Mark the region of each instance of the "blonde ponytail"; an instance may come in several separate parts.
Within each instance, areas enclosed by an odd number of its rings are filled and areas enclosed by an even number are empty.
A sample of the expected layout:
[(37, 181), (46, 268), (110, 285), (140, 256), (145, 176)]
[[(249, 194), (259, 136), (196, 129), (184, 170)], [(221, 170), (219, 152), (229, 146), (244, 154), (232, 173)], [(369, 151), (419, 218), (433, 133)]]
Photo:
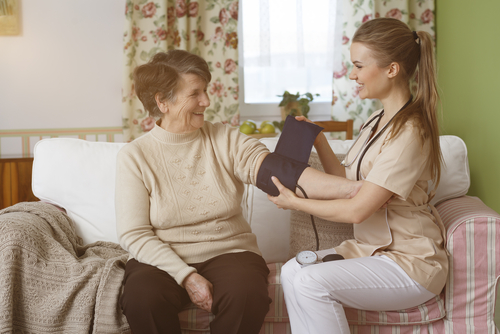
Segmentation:
[(382, 68), (386, 67), (393, 62), (397, 62), (401, 67), (400, 73), (402, 81), (409, 83), (411, 78), (417, 75), (417, 88), (414, 99), (411, 104), (393, 118), (393, 124), (389, 139), (395, 138), (407, 123), (411, 122), (419, 131), (419, 137), (422, 149), (429, 140), (430, 150), (429, 159), (433, 178), (437, 187), (440, 179), (442, 158), (439, 140), (439, 130), (437, 118), (437, 106), (439, 98), (437, 90), (437, 85), (434, 56), (433, 43), (431, 36), (425, 31), (412, 32), (407, 25), (397, 19), (389, 18), (378, 18), (363, 23), (354, 35), (352, 43), (358, 42), (370, 49), (372, 57), (376, 60), (378, 66)]

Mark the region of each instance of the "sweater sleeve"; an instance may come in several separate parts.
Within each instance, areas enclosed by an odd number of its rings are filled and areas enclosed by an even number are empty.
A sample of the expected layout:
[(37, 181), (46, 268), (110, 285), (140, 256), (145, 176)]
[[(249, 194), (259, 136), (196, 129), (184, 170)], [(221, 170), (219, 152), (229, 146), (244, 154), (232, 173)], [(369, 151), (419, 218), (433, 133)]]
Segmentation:
[(257, 172), (256, 165), (259, 157), (265, 153), (269, 153), (269, 151), (263, 143), (256, 139), (240, 132), (238, 128), (226, 127), (226, 132), (228, 144), (228, 151), (230, 154), (232, 159), (235, 176), (245, 184), (249, 184), (256, 185)]
[(197, 272), (195, 268), (189, 266), (175, 253), (169, 245), (158, 238), (154, 231), (150, 221), (150, 197), (151, 189), (147, 189), (144, 178), (146, 177), (143, 172), (144, 162), (138, 149), (129, 144), (120, 150), (117, 159), (116, 186), (115, 199), (117, 232), (120, 244), (134, 258), (140, 262), (155, 266), (171, 275), (181, 287), (184, 280), (190, 273)]

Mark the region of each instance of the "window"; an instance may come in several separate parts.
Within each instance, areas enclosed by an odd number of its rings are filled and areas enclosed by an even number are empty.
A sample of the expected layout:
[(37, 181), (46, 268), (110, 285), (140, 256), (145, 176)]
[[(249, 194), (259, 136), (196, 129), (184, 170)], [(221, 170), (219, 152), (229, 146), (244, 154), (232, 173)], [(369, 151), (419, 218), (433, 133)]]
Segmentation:
[(239, 67), (240, 73), (240, 103), (241, 119), (280, 119), (278, 104), (284, 91), (319, 94), (311, 105), (310, 118), (329, 119), (331, 114), (332, 84), (335, 51), (340, 54), (341, 33), (340, 24), (340, 14), (337, 7), (337, 0), (240, 0)]

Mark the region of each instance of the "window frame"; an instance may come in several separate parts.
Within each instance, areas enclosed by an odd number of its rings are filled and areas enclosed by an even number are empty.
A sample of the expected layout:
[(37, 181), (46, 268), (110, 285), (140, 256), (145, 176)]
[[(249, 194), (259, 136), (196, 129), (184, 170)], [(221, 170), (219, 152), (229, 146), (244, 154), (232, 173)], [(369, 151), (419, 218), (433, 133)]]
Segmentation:
[[(238, 52), (239, 98), (240, 124), (241, 123), (246, 120), (263, 121), (281, 121), (281, 113), (279, 103), (245, 103), (244, 94), (245, 94), (244, 79), (244, 68), (243, 63), (244, 57), (243, 34), (243, 22), (242, 7), (240, 4), (239, 9), (239, 16), (237, 29), (238, 35)], [(312, 120), (330, 120), (332, 117), (332, 107), (331, 102), (314, 102), (314, 101), (309, 104), (310, 110), (307, 117)], [(332, 71), (332, 85), (333, 83), (333, 69)]]

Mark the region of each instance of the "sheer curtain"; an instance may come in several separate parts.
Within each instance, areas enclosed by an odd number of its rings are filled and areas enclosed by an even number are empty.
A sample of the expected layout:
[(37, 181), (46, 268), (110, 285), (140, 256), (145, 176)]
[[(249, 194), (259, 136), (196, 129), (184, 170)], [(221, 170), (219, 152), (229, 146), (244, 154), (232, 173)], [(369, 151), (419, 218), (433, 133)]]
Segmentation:
[(331, 101), (331, 90), (332, 84), (331, 75), (334, 64), (334, 50), (340, 48), (342, 40), (341, 17), (341, 0), (242, 0), (243, 26), (243, 41), (240, 45), (243, 57), (244, 89), (245, 103), (277, 103), (281, 99), (275, 95), (283, 94), (285, 90), (292, 92), (320, 94), (316, 101)]

